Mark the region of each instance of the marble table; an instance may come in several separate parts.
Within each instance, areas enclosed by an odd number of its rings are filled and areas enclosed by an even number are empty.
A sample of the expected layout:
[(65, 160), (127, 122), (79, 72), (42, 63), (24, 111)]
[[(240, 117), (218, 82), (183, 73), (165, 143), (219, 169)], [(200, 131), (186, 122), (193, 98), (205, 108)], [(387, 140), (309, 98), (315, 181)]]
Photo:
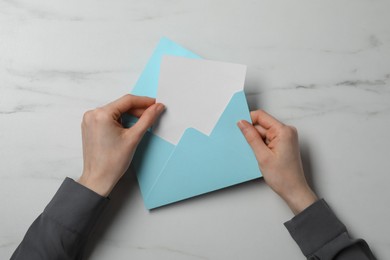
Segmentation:
[[(389, 0), (324, 1), (302, 0), (264, 0), (260, 1), (238, 0), (157, 1), (37, 0), (0, 0), (0, 197), (1, 205), (0, 238), (0, 259), (8, 259), (31, 223), (42, 211), (66, 176), (77, 178), (82, 170), (80, 123), (84, 111), (97, 107), (130, 91), (161, 36), (166, 36), (208, 59), (247, 64), (248, 68), (245, 90), (251, 109), (263, 108), (285, 122), (298, 127), (305, 170), (319, 196), (325, 198), (348, 228), (352, 236), (365, 238), (379, 259), (390, 257), (390, 208), (390, 31)], [(90, 259), (304, 259), (282, 223), (292, 218), (292, 213), (261, 179), (253, 181), (149, 212), (144, 207), (134, 174), (130, 170), (119, 184), (89, 246), (88, 253)]]

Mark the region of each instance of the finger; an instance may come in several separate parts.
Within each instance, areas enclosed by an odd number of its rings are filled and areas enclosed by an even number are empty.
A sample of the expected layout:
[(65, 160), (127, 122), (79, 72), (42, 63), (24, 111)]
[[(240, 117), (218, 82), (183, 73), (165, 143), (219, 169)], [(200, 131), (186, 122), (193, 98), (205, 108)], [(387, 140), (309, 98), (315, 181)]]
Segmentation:
[(264, 139), (266, 138), (267, 130), (261, 126), (257, 124), (255, 125), (254, 126), (260, 134), (263, 139)]
[(144, 112), (147, 108), (147, 107), (145, 108), (133, 108), (128, 111), (126, 111), (126, 113), (136, 117), (138, 118), (141, 117)]
[(269, 114), (267, 113), (263, 110), (256, 110), (258, 111), (253, 111), (250, 113), (252, 121), (254, 125), (258, 124), (263, 127), (263, 128), (268, 129), (275, 125), (281, 125), (282, 123)]
[(144, 113), (147, 108), (135, 108), (133, 109), (129, 109), (131, 110), (127, 111), (127, 113), (139, 118), (140, 117), (141, 117), (143, 113)]
[(145, 97), (135, 96), (130, 94), (126, 94), (120, 98), (104, 106), (103, 108), (107, 109), (109, 112), (114, 114), (115, 119), (119, 118), (120, 115), (133, 108), (146, 108), (154, 104), (155, 103), (155, 99), (147, 97)]
[(265, 143), (264, 142), (260, 134), (255, 127), (248, 122), (244, 120), (238, 121), (238, 125), (244, 136), (251, 147), (258, 161), (260, 161), (260, 156), (265, 154), (268, 153), (269, 149)]
[(144, 112), (139, 119), (136, 124), (129, 129), (128, 130), (133, 139), (138, 143), (143, 136), (147, 130), (147, 129), (151, 127), (158, 118), (163, 111), (164, 111), (165, 107), (163, 104), (159, 103), (151, 106), (147, 109)]

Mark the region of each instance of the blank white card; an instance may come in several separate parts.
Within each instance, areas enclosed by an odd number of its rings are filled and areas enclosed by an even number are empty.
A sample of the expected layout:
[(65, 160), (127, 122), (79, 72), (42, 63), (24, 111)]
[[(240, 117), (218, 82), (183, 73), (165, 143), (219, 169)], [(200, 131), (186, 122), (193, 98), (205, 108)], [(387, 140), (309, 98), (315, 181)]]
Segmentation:
[(246, 71), (246, 66), (244, 65), (197, 59), (193, 59), (176, 56), (163, 56), (161, 64), (156, 102), (160, 102), (166, 105), (166, 110), (153, 130), (154, 134), (175, 145), (179, 142), (184, 132), (188, 128), (194, 128), (207, 135), (210, 135), (214, 127), (234, 94), (239, 91), (243, 91)]

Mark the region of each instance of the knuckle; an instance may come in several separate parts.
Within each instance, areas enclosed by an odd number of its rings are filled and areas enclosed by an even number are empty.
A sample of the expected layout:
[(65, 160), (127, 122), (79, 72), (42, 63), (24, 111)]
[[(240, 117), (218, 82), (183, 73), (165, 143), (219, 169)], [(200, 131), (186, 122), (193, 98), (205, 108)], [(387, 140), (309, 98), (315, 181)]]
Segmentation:
[(105, 121), (110, 118), (109, 117), (109, 116), (104, 109), (100, 108), (96, 109), (95, 108), (93, 119), (94, 121), (99, 122)]
[(294, 135), (297, 135), (298, 133), (298, 131), (296, 127), (292, 126), (290, 126), (291, 130)]
[(252, 115), (255, 117), (261, 117), (262, 114), (264, 114), (264, 110), (260, 109), (256, 110), (255, 110), (251, 112), (251, 116)]
[(131, 104), (131, 102), (135, 96), (131, 94), (125, 94), (123, 97), (123, 99), (126, 99), (130, 100), (126, 102), (130, 102)]
[(96, 108), (96, 109), (85, 112), (83, 116), (83, 120), (82, 123), (85, 124), (90, 124), (92, 123), (105, 121), (110, 118), (109, 117), (109, 116), (103, 108)]
[(129, 93), (125, 94), (124, 97), (126, 97), (131, 98), (135, 96)]
[(133, 107), (135, 103), (134, 100), (134, 96), (130, 94), (126, 94), (128, 95), (128, 99), (127, 104), (130, 106), (128, 107)]
[(86, 111), (83, 115), (82, 122), (82, 124), (88, 123), (91, 119), (93, 111), (94, 110), (90, 110)]
[(298, 132), (296, 128), (297, 127), (286, 125), (285, 125), (282, 127), (282, 131), (287, 138), (296, 138), (298, 136)]

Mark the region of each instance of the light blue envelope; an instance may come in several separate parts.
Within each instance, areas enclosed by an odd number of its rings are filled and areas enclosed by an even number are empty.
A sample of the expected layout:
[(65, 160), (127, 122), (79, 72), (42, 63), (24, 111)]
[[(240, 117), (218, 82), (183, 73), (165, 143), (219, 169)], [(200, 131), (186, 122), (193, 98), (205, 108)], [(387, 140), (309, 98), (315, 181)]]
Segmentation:
[[(133, 159), (132, 163), (136, 173), (146, 208), (151, 209), (237, 184), (261, 177), (257, 162), (251, 149), (236, 124), (239, 120), (244, 119), (250, 121), (250, 117), (246, 99), (243, 91), (239, 91), (233, 95), (209, 137), (194, 128), (187, 128), (177, 145), (172, 144), (148, 131), (140, 143)], [(163, 55), (169, 55), (182, 56), (190, 58), (200, 58), (199, 56), (187, 50), (166, 38), (162, 38), (131, 93), (136, 95), (156, 97), (161, 59)], [(124, 116), (121, 123), (126, 127), (130, 127), (134, 122), (134, 117)]]

